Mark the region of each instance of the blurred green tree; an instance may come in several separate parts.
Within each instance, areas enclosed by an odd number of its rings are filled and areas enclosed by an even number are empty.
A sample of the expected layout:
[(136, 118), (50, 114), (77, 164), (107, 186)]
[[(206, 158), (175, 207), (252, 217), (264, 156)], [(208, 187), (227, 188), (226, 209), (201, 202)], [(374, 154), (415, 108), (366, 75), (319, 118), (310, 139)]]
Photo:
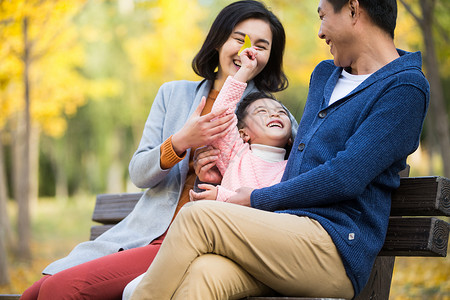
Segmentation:
[(450, 32), (449, 27), (450, 19), (449, 15), (450, 11), (450, 5), (448, 1), (430, 0), (409, 1), (405, 0), (400, 0), (401, 3), (419, 26), (421, 35), (423, 40), (421, 48), (424, 50), (424, 65), (427, 77), (430, 83), (431, 92), (430, 105), (430, 109), (426, 120), (427, 124), (427, 142), (430, 152), (435, 152), (433, 143), (437, 144), (437, 151), (442, 158), (444, 176), (450, 177), (450, 130), (448, 118), (448, 111), (444, 93), (444, 88), (442, 82), (443, 76), (448, 75), (448, 68), (442, 68), (442, 66), (448, 65), (450, 61), (448, 54), (450, 42), (449, 36)]
[(71, 18), (81, 8), (84, 1), (0, 1), (0, 27), (1, 33), (0, 54), (3, 62), (0, 70), (2, 114), (0, 118), (0, 129), (7, 124), (12, 138), (14, 196), (18, 203), (18, 245), (17, 254), (22, 260), (30, 261), (30, 198), (37, 198), (37, 156), (39, 130), (43, 130), (47, 134), (57, 136), (63, 133), (66, 125), (63, 115), (75, 113), (77, 107), (84, 103), (84, 98), (78, 86), (85, 83), (74, 69), (83, 57), (76, 42), (76, 31), (71, 22)]

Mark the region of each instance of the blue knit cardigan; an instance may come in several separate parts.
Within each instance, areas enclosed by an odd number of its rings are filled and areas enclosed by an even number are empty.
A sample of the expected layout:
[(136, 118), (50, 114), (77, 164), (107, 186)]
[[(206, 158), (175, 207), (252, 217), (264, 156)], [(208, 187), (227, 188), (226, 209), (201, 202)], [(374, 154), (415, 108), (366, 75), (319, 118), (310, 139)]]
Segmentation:
[(391, 191), (399, 186), (400, 182), (398, 172), (405, 168), (407, 156), (417, 149), (424, 119), (429, 101), (429, 85), (421, 70), (421, 54), (398, 50), (400, 57), (373, 74), (348, 95), (340, 100), (328, 106), (328, 102), (342, 70), (334, 65), (332, 61), (323, 61), (315, 69), (311, 77), (308, 97), (298, 131), (287, 165), (282, 182), (271, 187), (255, 190), (251, 193), (251, 206), (259, 209), (310, 217), (318, 221), (330, 235), (340, 253), (348, 276), (352, 282), (356, 297), (367, 282), (374, 261), (384, 242), (387, 229), (391, 203)]

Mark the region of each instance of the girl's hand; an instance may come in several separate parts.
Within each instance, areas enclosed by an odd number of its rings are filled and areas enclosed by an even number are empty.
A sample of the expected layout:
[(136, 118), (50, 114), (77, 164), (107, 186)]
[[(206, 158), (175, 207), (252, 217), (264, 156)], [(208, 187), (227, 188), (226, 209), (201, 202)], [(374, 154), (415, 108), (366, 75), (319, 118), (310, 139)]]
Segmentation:
[(242, 82), (246, 82), (253, 78), (258, 74), (256, 74), (257, 62), (256, 58), (257, 54), (257, 50), (252, 47), (253, 48), (247, 48), (242, 51), (240, 56), (241, 60), (241, 66), (240, 68), (234, 76), (234, 80), (235, 79)]
[(207, 200), (216, 200), (218, 191), (218, 189), (216, 186), (208, 184), (199, 184), (198, 187), (205, 190), (205, 191), (197, 193), (195, 192), (191, 189), (189, 193), (190, 199), (190, 201)]
[(216, 166), (216, 161), (221, 151), (211, 146), (204, 146), (206, 147), (197, 148), (194, 154), (193, 161), (194, 169), (197, 176), (200, 181), (205, 182), (216, 184), (220, 183), (222, 179), (222, 176)]
[(200, 104), (182, 128), (172, 136), (172, 144), (177, 155), (181, 156), (188, 149), (194, 147), (198, 147), (211, 144), (215, 140), (224, 137), (227, 133), (227, 131), (232, 124), (234, 115), (230, 114), (219, 117), (221, 115), (228, 109), (225, 107), (215, 112), (211, 112), (203, 116), (200, 116), (206, 102), (206, 98), (202, 97)]

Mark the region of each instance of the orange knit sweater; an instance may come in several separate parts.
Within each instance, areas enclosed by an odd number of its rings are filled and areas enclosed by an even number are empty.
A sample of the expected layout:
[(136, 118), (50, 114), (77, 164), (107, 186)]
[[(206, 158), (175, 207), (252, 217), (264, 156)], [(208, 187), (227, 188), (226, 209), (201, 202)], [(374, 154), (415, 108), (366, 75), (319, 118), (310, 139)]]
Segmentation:
[[(162, 143), (161, 150), (160, 164), (162, 169), (168, 169), (174, 166), (183, 159), (185, 158), (186, 152), (181, 157), (177, 155), (173, 148), (172, 143), (172, 136)], [(196, 176), (193, 166), (193, 156), (196, 148), (192, 148), (190, 153), (189, 164), (189, 169), (184, 187), (182, 192), (173, 218), (176, 216), (178, 212), (185, 203), (189, 202), (189, 190), (193, 188)], [(201, 115), (204, 115), (210, 112), (216, 98), (220, 91), (215, 90), (211, 90), (206, 101), (205, 107), (203, 109)]]

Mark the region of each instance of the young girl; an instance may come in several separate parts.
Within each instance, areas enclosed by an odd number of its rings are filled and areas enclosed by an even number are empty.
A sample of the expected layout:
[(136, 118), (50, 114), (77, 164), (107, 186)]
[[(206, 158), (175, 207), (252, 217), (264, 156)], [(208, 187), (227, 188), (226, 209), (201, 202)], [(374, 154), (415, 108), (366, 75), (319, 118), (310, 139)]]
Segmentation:
[[(241, 67), (236, 74), (227, 78), (213, 105), (211, 112), (224, 112), (221, 116), (226, 115), (233, 115), (233, 121), (226, 130), (227, 134), (223, 137), (214, 141), (212, 145), (220, 151), (216, 164), (223, 177), (220, 187), (208, 184), (199, 184), (199, 188), (207, 190), (199, 193), (190, 190), (190, 200), (216, 200), (226, 202), (228, 198), (235, 194), (236, 189), (243, 186), (247, 187), (258, 188), (270, 186), (280, 181), (286, 165), (286, 147), (292, 136), (292, 122), (286, 108), (277, 100), (267, 93), (261, 92), (254, 92), (248, 95), (240, 102), (235, 114), (236, 105), (241, 98), (247, 86), (247, 82), (251, 77), (258, 65), (257, 56), (259, 51), (258, 47), (244, 49), (240, 56), (240, 61), (235, 62)], [(145, 274), (142, 274), (127, 285), (123, 294), (123, 300), (129, 299)]]
[[(286, 147), (292, 136), (291, 131), (291, 121), (284, 106), (270, 95), (262, 92), (255, 92), (244, 98), (239, 104), (234, 121), (230, 126), (227, 135), (220, 139), (215, 140), (212, 144), (215, 148), (220, 150), (216, 164), (223, 177), (221, 185), (199, 184), (199, 188), (204, 189), (204, 192), (197, 193), (191, 190), (190, 195), (191, 200), (212, 200), (225, 201), (235, 194), (235, 190), (241, 187), (260, 188), (270, 186), (280, 182), (286, 165)], [(212, 112), (220, 111), (226, 108), (225, 114), (234, 114), (235, 108), (247, 86), (247, 82), (251, 73), (257, 66), (258, 47), (244, 49), (241, 55), (241, 67), (233, 77), (228, 77), (212, 108)]]
[(238, 52), (244, 41), (243, 37), (246, 33), (259, 49), (257, 59), (258, 65), (250, 76), (244, 95), (257, 91), (277, 92), (287, 87), (287, 80), (282, 70), (282, 60), (285, 43), (285, 33), (282, 25), (275, 15), (259, 2), (247, 0), (232, 3), (223, 9), (214, 21), (202, 47), (193, 62), (193, 70), (205, 80), (200, 82), (180, 81), (166, 83), (160, 89), (154, 101), (144, 129), (142, 139), (130, 163), (129, 170), (131, 179), (135, 185), (146, 190), (144, 194), (128, 217), (93, 241), (84, 242), (76, 246), (68, 256), (54, 262), (45, 268), (43, 277), (23, 293), (22, 299), (121, 299), (124, 287), (133, 279), (147, 270), (159, 249), (165, 233), (178, 211), (189, 199), (189, 191), (192, 187), (196, 177), (192, 161), (193, 150), (224, 136), (232, 120), (232, 115), (217, 118), (222, 112), (210, 113), (213, 102), (228, 76), (235, 74), (238, 69), (236, 63), (239, 58)]

